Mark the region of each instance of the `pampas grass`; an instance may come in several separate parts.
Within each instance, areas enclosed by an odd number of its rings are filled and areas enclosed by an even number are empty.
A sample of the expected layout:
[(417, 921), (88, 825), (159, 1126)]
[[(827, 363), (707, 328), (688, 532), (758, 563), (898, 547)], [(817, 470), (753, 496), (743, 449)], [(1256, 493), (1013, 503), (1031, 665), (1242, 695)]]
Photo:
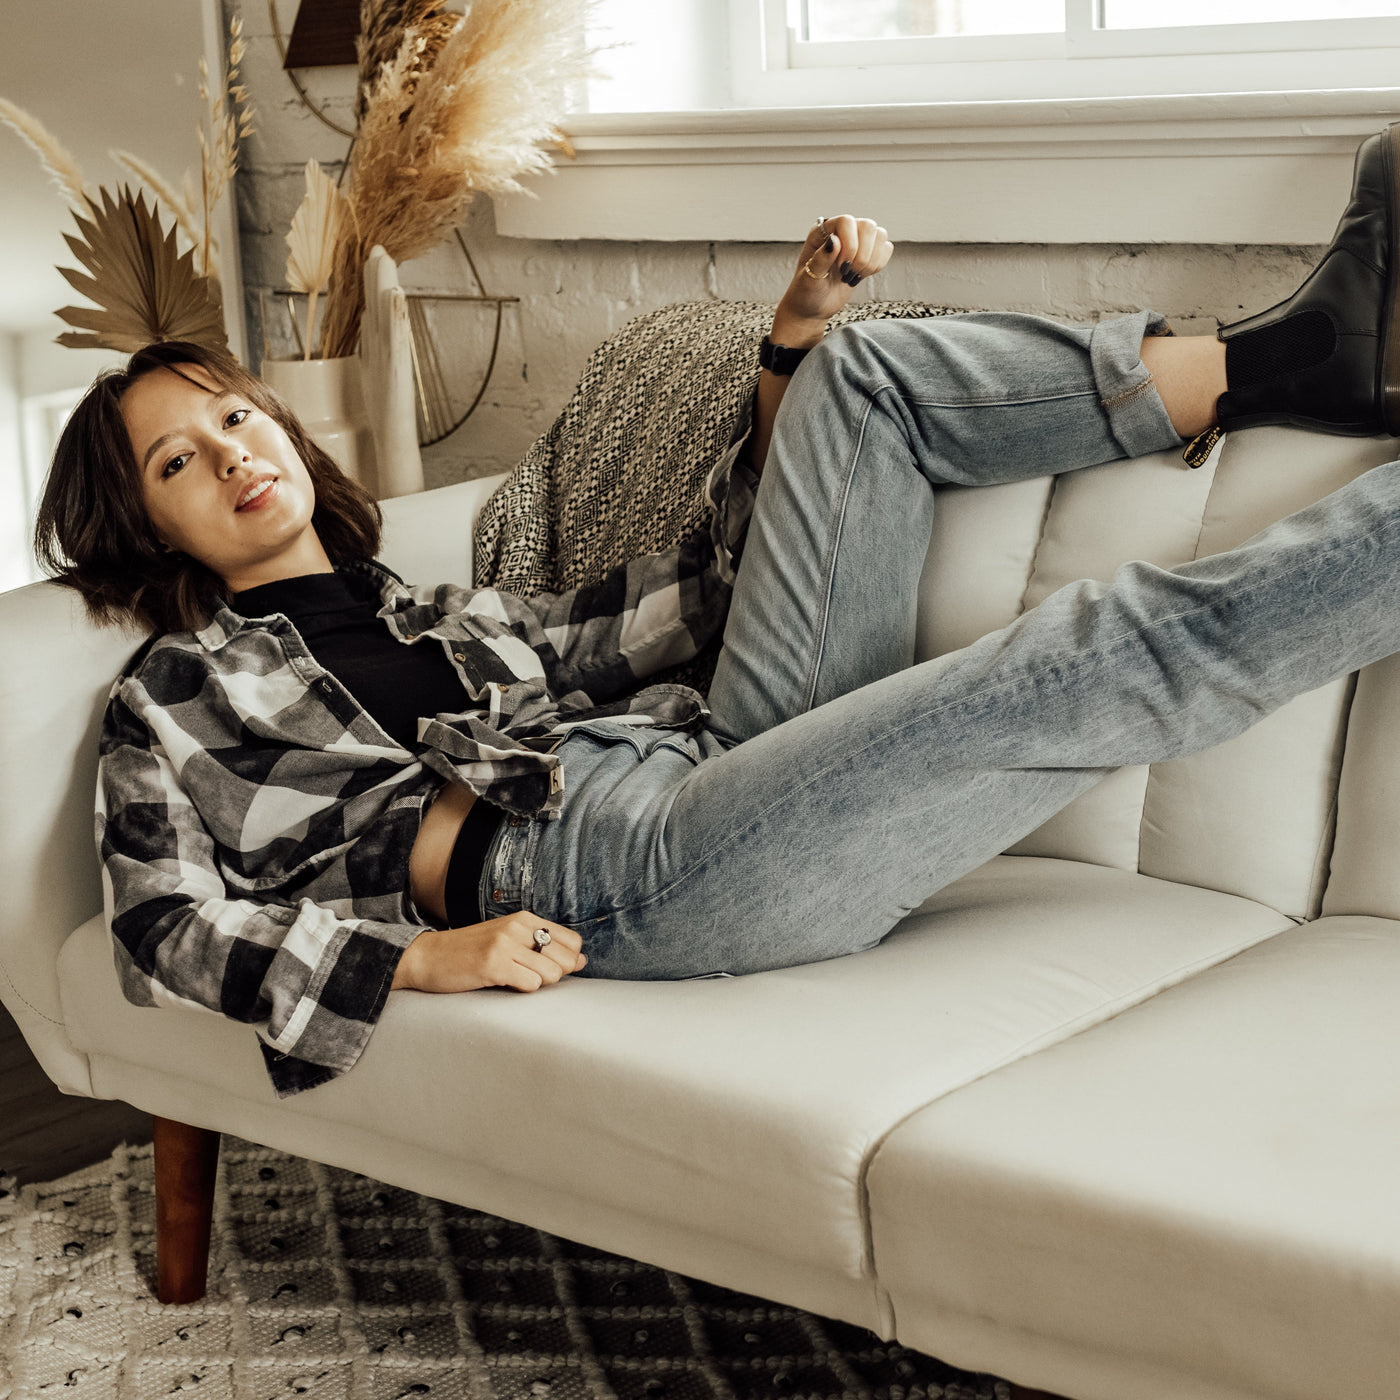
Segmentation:
[(8, 100), (0, 97), (0, 120), (17, 133), (37, 154), (43, 167), (64, 194), (70, 207), (78, 211), (86, 211), (88, 204), (81, 173), (75, 160), (67, 150), (38, 119)]
[(207, 61), (200, 59), (198, 92), (204, 107), (197, 130), (200, 158), (198, 180), (187, 169), (180, 193), (151, 166), (125, 150), (110, 150), (112, 159), (136, 176), (175, 217), (177, 227), (198, 254), (198, 274), (220, 281), (219, 246), (212, 232), (212, 212), (236, 171), (238, 143), (252, 132), (252, 114), (246, 89), (236, 81), (247, 48), (241, 36), (242, 20), (236, 17), (231, 21), (228, 63), (217, 91), (210, 87)]
[(230, 42), (226, 70), (220, 83), (211, 92), (207, 62), (201, 57), (199, 93), (207, 108), (199, 125), (200, 171), (199, 193), (201, 217), (200, 266), (204, 276), (216, 275), (213, 270), (212, 212), (236, 170), (238, 142), (252, 133), (252, 122), (246, 89), (236, 81), (247, 49), (241, 35), (243, 22), (236, 16), (230, 23)]
[[(580, 23), (591, 0), (472, 0), (464, 15), (451, 17), (451, 29), (433, 56), (431, 50), (442, 34), (409, 25), (392, 60), (382, 65), (369, 91), (350, 158), (346, 189), (351, 218), (339, 245), (325, 313), (325, 353), (330, 357), (354, 353), (363, 305), (363, 270), (370, 248), (379, 243), (397, 264), (430, 252), (457, 226), (475, 194), (522, 190), (518, 176), (549, 170), (551, 160), (541, 145), (557, 138), (556, 123), (563, 112), (569, 84), (588, 71), (590, 60), (580, 41)], [(371, 41), (367, 39), (363, 58), (370, 58)]]
[(357, 122), (362, 119), (382, 69), (396, 59), (407, 35), (411, 30), (422, 42), (417, 51), (415, 69), (404, 85), (410, 94), (422, 72), (431, 67), (441, 49), (456, 27), (458, 15), (444, 12), (440, 0), (360, 0), (360, 29), (355, 42), (359, 69), (356, 114)]

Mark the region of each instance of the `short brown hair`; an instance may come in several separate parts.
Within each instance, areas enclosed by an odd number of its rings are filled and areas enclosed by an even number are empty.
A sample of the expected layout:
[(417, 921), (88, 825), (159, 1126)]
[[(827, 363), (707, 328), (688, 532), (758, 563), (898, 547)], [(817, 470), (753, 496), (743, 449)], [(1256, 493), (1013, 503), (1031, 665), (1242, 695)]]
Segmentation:
[(203, 628), (227, 593), (225, 582), (206, 566), (184, 554), (167, 550), (158, 538), (144, 506), (140, 472), (121, 411), (122, 397), (144, 376), (160, 368), (202, 367), (219, 387), (244, 397), (283, 428), (308, 471), (316, 495), (312, 523), (332, 564), (375, 558), (379, 550), (382, 515), (376, 501), (313, 442), (290, 409), (268, 386), (227, 355), (189, 342), (169, 341), (148, 346), (133, 355), (124, 368), (102, 373), (71, 414), (60, 436), (38, 509), (34, 548), (40, 564), (55, 581), (79, 591), (92, 618), (99, 623), (134, 622), (163, 632)]

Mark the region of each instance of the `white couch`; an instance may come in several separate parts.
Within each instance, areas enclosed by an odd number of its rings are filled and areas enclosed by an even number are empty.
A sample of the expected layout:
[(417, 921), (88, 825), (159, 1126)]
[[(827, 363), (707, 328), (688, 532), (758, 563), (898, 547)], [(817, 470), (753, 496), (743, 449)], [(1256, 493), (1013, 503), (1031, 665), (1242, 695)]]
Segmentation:
[[(137, 639), (90, 629), (71, 595), (44, 583), (0, 596), (0, 890), (0, 993), (50, 1076), (67, 1093), (124, 1099), (161, 1117), (241, 1136), (713, 1281), (867, 1326), (949, 1361), (1084, 1400), (1374, 1400), (1400, 1394), (1400, 658), (1302, 698), (1229, 745), (1190, 759), (1119, 772), (1015, 849), (932, 899), (874, 952), (833, 962), (732, 980), (661, 985), (571, 981), (542, 995), (394, 993), (359, 1066), (337, 1081), (282, 1103), (272, 1095), (251, 1029), (198, 1011), (136, 1009), (121, 998), (103, 925), (91, 831), (96, 729), (107, 686)], [(944, 492), (923, 584), (922, 655), (958, 647), (1075, 577), (1104, 575), (1127, 556), (1169, 563), (1221, 549), (1396, 454), (1396, 444), (1265, 429), (1229, 436), (1217, 461), (1193, 473), (1173, 453), (1007, 488)], [(386, 560), (413, 577), (469, 577), (470, 522), (492, 481), (389, 501)]]

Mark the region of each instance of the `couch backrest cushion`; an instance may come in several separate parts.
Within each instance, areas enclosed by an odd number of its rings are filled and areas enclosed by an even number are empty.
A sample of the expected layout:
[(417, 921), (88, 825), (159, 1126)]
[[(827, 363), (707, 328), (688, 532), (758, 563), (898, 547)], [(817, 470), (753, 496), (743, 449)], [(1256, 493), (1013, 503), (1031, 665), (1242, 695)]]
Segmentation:
[[(1308, 505), (1360, 473), (1397, 456), (1394, 439), (1351, 439), (1266, 427), (1227, 435), (1216, 458), (1200, 471), (1189, 470), (1176, 452), (1098, 467), (1055, 479), (994, 488), (943, 491), (921, 589), (920, 656), (939, 655), (1005, 623), (1064, 584), (1083, 577), (1108, 579), (1120, 562), (1139, 557), (1166, 566), (1230, 548), (1278, 517)], [(1299, 919), (1316, 915), (1321, 905), (1332, 849), (1334, 810), (1353, 685), (1347, 679), (1296, 700), (1236, 740), (1194, 757), (1118, 772), (1013, 848), (1013, 853), (1079, 859), (1250, 897)], [(1352, 783), (1358, 817), (1366, 780), (1361, 767)], [(1391, 826), (1400, 814), (1400, 775), (1396, 771)], [(1400, 877), (1389, 885), (1400, 904)], [(1353, 820), (1359, 838), (1369, 823)], [(1367, 674), (1367, 693), (1379, 689)]]

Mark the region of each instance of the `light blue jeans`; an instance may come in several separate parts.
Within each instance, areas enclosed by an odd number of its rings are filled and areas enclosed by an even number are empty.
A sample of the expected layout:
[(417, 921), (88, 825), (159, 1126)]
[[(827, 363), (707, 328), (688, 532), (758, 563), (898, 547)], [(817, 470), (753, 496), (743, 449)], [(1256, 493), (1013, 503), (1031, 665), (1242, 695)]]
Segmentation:
[(1108, 584), (1072, 583), (1005, 628), (939, 661), (913, 664), (916, 592), (931, 530), (934, 485), (1003, 483), (1165, 449), (1180, 443), (1139, 354), (1142, 335), (1161, 329), (1161, 318), (1145, 312), (1082, 329), (1008, 313), (852, 325), (835, 332), (802, 363), (779, 412), (711, 692), (709, 728), (693, 736), (602, 721), (572, 734), (560, 750), (567, 782), (561, 819), (503, 828), (486, 863), (482, 904), (487, 917), (524, 907), (582, 933), (591, 976), (653, 980), (748, 972), (826, 959), (872, 947), (926, 897), (1016, 842), (1116, 767), (1177, 757), (1227, 740), (1296, 695), (1400, 649), (1400, 463), (1378, 468), (1231, 551), (1169, 570), (1130, 562)]

